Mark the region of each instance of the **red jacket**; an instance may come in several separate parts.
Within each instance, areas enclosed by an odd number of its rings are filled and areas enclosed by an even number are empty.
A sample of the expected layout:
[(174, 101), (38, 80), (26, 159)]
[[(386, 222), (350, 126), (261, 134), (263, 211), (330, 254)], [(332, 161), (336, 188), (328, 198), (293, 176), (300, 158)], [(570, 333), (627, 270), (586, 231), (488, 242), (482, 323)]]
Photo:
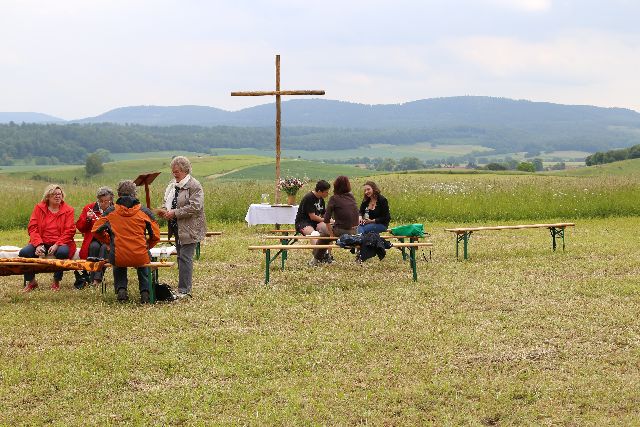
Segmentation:
[(121, 267), (139, 267), (150, 262), (149, 250), (155, 246), (160, 239), (160, 233), (158, 225), (151, 211), (145, 207), (141, 207), (137, 199), (130, 197), (121, 197), (116, 202), (115, 206), (107, 209), (102, 216), (93, 224), (92, 231), (98, 240), (105, 242), (104, 231), (111, 236), (109, 260), (112, 264)]
[[(56, 224), (58, 229), (59, 235), (58, 239), (54, 243), (58, 245), (67, 245), (69, 248), (69, 259), (72, 259), (76, 251), (76, 245), (74, 241), (75, 230), (74, 217), (74, 209), (63, 201), (62, 201), (56, 217)], [(35, 205), (28, 224), (28, 233), (30, 238), (29, 243), (36, 247), (44, 243), (41, 237), (42, 229), (47, 212), (48, 206), (46, 202), (41, 202)]]
[(87, 213), (89, 210), (93, 210), (95, 212), (99, 210), (97, 201), (92, 203), (87, 204), (83, 209), (76, 224), (77, 229), (83, 234), (83, 240), (81, 248), (79, 254), (79, 259), (86, 259), (88, 255), (89, 246), (94, 237), (93, 233), (91, 231), (92, 227), (95, 222), (99, 218), (99, 214), (93, 217), (93, 219), (89, 219)]

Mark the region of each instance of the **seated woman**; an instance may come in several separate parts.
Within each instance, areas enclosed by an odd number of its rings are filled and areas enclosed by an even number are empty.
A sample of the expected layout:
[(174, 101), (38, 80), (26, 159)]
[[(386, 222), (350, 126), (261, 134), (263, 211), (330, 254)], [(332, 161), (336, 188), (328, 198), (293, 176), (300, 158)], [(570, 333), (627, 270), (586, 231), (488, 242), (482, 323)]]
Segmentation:
[[(82, 260), (88, 257), (101, 258), (106, 258), (107, 245), (97, 240), (91, 231), (94, 223), (102, 215), (105, 210), (113, 205), (114, 193), (109, 187), (101, 187), (97, 190), (96, 201), (86, 205), (83, 209), (76, 224), (77, 229), (82, 232), (84, 237), (79, 256)], [(91, 274), (90, 279), (93, 285), (96, 286), (102, 282), (103, 270)], [(76, 287), (80, 288), (85, 284), (78, 280), (78, 276), (76, 276)], [(82, 283), (82, 285), (77, 284)]]
[[(29, 258), (53, 256), (58, 259), (70, 259), (75, 255), (76, 247), (74, 240), (75, 231), (74, 214), (74, 209), (64, 202), (64, 193), (61, 187), (55, 184), (50, 184), (45, 190), (41, 202), (35, 205), (28, 224), (29, 244), (20, 250), (19, 256)], [(38, 286), (34, 273), (24, 273), (25, 285), (23, 292), (30, 292)], [(54, 292), (60, 290), (60, 282), (63, 276), (63, 271), (54, 272), (51, 288)]]
[[(358, 224), (358, 210), (357, 203), (351, 191), (351, 185), (347, 176), (338, 176), (333, 184), (334, 194), (329, 198), (324, 217), (324, 222), (331, 237), (339, 237), (344, 234), (356, 234), (356, 227)], [(314, 259), (308, 264), (315, 265), (323, 260), (331, 262), (331, 258), (327, 259), (326, 250), (319, 250)], [(334, 221), (332, 225), (331, 221), (332, 217)]]
[(390, 222), (390, 213), (388, 201), (381, 193), (379, 188), (374, 181), (368, 181), (363, 185), (364, 193), (364, 198), (359, 208), (360, 218), (360, 224), (357, 229), (358, 234), (363, 234), (369, 232), (375, 232), (380, 233), (387, 230)]

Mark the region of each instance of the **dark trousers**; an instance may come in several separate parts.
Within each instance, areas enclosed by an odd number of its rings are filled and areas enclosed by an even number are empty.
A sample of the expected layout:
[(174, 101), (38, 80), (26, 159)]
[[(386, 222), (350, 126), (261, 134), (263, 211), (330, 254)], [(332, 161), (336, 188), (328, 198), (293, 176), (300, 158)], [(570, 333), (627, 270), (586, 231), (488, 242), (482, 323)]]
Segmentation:
[[(31, 244), (29, 244), (23, 248), (19, 252), (19, 257), (30, 258), (35, 258), (37, 257), (35, 253), (36, 247)], [(69, 247), (66, 245), (59, 246), (54, 254), (55, 258), (60, 259), (69, 259)], [(24, 278), (25, 282), (29, 282), (35, 279), (35, 273), (25, 273)], [(58, 271), (53, 273), (53, 277), (55, 281), (60, 281), (63, 276), (63, 271)], [(45, 253), (54, 244), (44, 244), (45, 248)]]
[[(107, 245), (100, 242), (94, 239), (90, 243), (88, 251), (88, 257), (98, 258), (102, 259), (106, 258), (107, 249)], [(92, 273), (92, 280), (102, 281), (104, 270), (101, 270), (96, 272)]]
[[(114, 284), (115, 290), (116, 292), (121, 288), (127, 289), (128, 282), (127, 273), (127, 267), (119, 267), (113, 266)], [(149, 267), (136, 267), (139, 284), (139, 288), (140, 292), (144, 291), (148, 292), (150, 287), (149, 278)]]

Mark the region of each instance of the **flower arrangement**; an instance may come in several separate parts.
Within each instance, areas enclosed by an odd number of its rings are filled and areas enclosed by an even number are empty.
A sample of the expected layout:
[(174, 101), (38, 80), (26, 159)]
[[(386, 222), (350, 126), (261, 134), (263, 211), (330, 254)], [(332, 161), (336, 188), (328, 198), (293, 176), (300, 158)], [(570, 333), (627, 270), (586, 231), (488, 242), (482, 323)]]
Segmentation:
[(278, 185), (278, 189), (291, 196), (295, 196), (300, 188), (306, 184), (310, 180), (306, 177), (302, 178), (290, 177), (280, 178)]

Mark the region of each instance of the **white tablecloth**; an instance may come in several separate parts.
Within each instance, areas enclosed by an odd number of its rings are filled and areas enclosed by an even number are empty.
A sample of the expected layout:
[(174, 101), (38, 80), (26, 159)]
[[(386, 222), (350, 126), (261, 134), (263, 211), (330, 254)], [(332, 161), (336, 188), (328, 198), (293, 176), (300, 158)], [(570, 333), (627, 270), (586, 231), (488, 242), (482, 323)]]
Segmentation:
[(245, 220), (249, 226), (261, 224), (294, 224), (298, 208), (298, 205), (290, 206), (275, 207), (265, 204), (251, 204), (245, 217)]

